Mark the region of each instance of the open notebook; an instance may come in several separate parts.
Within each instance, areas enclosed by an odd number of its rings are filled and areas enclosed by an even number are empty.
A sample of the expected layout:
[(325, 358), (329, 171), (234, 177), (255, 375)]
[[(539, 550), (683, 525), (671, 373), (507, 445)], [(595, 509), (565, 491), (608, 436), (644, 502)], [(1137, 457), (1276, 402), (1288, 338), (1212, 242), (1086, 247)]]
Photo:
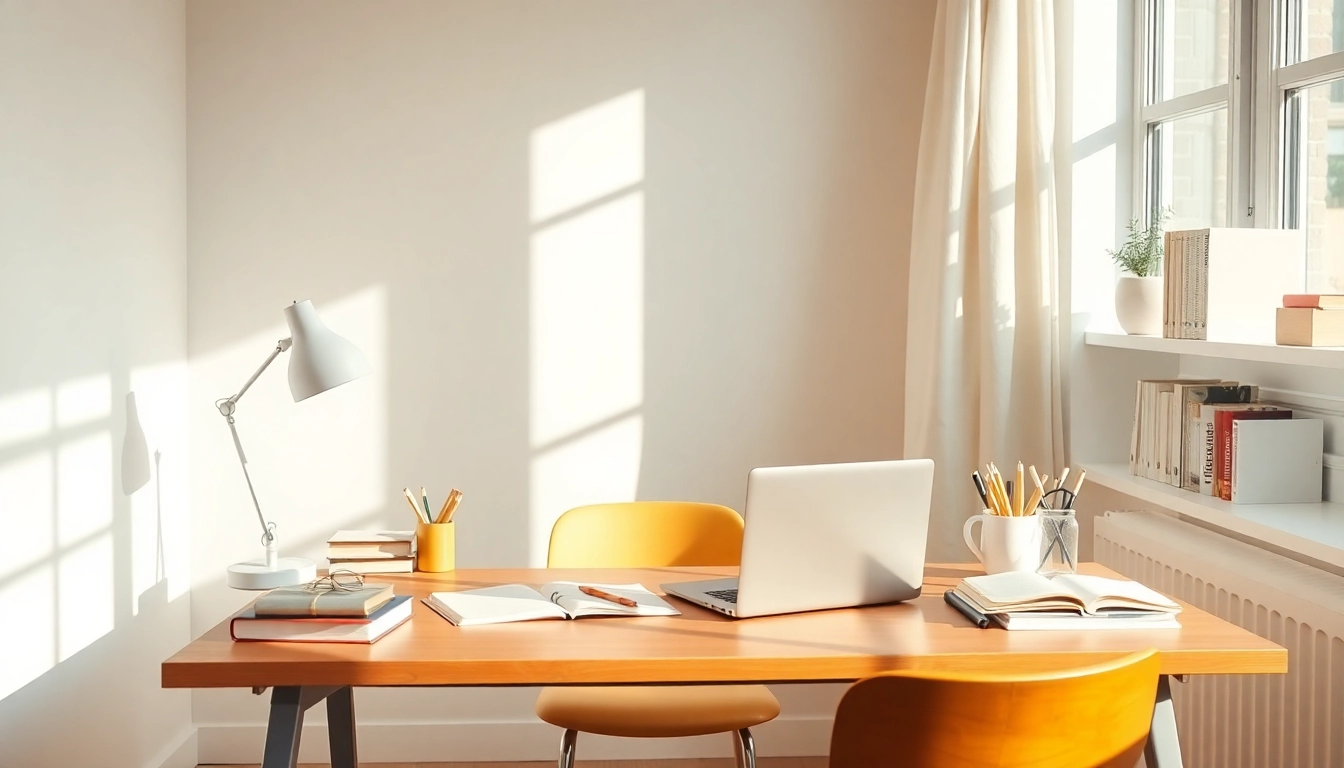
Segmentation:
[(985, 614), (1013, 613), (1043, 611), (1066, 611), (1089, 616), (1099, 616), (1114, 612), (1175, 614), (1181, 610), (1177, 603), (1137, 582), (1078, 574), (1057, 576), (1050, 578), (1034, 573), (1009, 572), (990, 575), (964, 578), (955, 588), (955, 592)]
[[(431, 593), (423, 602), (457, 626), (468, 626), (544, 619), (565, 619), (599, 616), (662, 616), (679, 615), (679, 611), (639, 584), (600, 584), (585, 582), (558, 581), (545, 584), (538, 590), (522, 584), (512, 584), (464, 591)], [(585, 594), (580, 587), (589, 587), (635, 603), (632, 607)]]

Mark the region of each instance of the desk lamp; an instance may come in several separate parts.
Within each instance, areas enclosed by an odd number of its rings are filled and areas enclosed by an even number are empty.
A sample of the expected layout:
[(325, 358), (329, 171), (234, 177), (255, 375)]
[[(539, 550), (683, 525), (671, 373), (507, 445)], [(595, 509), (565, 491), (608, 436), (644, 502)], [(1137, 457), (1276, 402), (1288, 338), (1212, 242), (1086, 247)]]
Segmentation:
[(280, 340), (269, 356), (235, 395), (216, 401), (216, 406), (228, 423), (263, 533), (261, 541), (265, 549), (265, 559), (232, 564), (227, 568), (227, 584), (233, 588), (258, 590), (305, 583), (316, 579), (315, 562), (303, 558), (279, 557), (274, 524), (265, 521), (248, 471), (247, 462), (235, 424), (234, 416), (237, 402), (273, 361), (284, 351), (291, 351), (288, 373), (289, 386), (295, 403), (370, 373), (371, 369), (365, 358), (352, 343), (331, 331), (319, 318), (310, 301), (305, 300), (284, 308), (284, 313), (292, 336)]

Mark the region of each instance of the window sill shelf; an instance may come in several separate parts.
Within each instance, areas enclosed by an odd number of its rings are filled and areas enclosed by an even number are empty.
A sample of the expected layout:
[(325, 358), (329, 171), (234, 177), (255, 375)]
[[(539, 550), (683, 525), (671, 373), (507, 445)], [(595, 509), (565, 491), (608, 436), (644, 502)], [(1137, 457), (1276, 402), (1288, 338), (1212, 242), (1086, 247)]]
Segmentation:
[(1344, 369), (1344, 347), (1308, 347), (1284, 346), (1268, 343), (1244, 343), (1179, 339), (1097, 332), (1086, 332), (1085, 340), (1086, 345), (1163, 353), (1337, 369)]
[(1211, 527), (1257, 541), (1322, 562), (1336, 564), (1344, 562), (1344, 503), (1237, 505), (1212, 497), (1176, 488), (1163, 483), (1131, 475), (1127, 465), (1090, 464), (1086, 468), (1088, 481), (1141, 500)]

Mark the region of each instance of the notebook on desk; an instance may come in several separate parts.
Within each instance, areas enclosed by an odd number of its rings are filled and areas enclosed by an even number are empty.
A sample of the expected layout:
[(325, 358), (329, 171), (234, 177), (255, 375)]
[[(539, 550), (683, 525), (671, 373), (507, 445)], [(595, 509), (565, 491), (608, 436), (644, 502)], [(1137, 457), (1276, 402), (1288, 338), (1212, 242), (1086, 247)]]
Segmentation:
[(660, 584), (667, 593), (733, 617), (740, 618), (901, 601), (917, 597), (921, 590), (934, 467), (930, 459), (906, 460), (754, 469), (749, 473), (745, 514), (745, 527), (739, 578)]

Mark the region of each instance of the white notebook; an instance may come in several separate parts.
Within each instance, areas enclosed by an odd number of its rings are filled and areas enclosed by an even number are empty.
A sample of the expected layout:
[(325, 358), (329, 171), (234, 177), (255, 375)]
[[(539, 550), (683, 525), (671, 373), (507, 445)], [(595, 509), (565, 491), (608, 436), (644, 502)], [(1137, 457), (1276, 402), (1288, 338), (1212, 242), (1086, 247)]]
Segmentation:
[[(565, 619), (598, 616), (664, 616), (679, 615), (679, 611), (640, 584), (601, 584), (585, 582), (558, 581), (543, 585), (540, 590), (521, 584), (504, 585), (464, 591), (431, 593), (423, 602), (457, 626), (469, 626), (546, 619)], [(581, 587), (592, 588), (636, 604), (631, 606), (582, 593)]]
[(1067, 611), (1090, 616), (1100, 615), (1109, 611), (1178, 613), (1181, 606), (1138, 582), (1079, 574), (1061, 575), (1050, 578), (1035, 573), (1021, 572), (1008, 572), (990, 575), (964, 578), (953, 590), (986, 615), (1038, 611)]

